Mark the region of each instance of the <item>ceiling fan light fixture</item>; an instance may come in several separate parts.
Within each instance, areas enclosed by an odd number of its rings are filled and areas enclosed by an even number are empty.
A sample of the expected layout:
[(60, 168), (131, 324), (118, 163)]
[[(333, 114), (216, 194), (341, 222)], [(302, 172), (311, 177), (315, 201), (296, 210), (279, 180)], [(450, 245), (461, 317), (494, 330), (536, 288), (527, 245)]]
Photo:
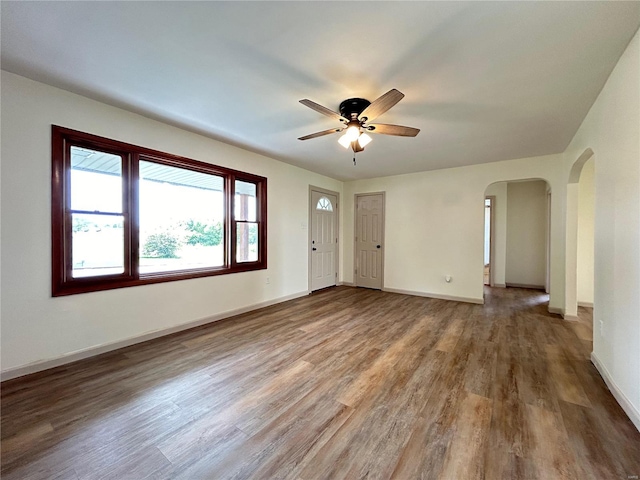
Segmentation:
[(345, 136), (349, 138), (349, 142), (356, 141), (360, 135), (360, 124), (357, 122), (352, 122), (345, 132)]
[(371, 142), (372, 138), (368, 135), (365, 133), (363, 133), (359, 136), (358, 141), (360, 147), (364, 148), (365, 146)]
[(348, 137), (347, 134), (345, 134), (341, 136), (338, 141), (345, 149), (348, 149), (351, 145), (351, 141)]

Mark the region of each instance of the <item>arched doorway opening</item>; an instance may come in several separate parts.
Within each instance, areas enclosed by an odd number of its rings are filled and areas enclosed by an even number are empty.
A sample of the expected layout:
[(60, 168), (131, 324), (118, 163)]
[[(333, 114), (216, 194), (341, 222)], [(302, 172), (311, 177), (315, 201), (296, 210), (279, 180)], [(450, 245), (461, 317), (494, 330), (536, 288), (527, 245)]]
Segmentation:
[(579, 304), (586, 307), (593, 307), (594, 277), (593, 270), (595, 262), (594, 236), (595, 202), (595, 156), (592, 148), (587, 148), (576, 160), (572, 166), (568, 179), (567, 190), (566, 209), (565, 280), (565, 318), (572, 319), (577, 318)]

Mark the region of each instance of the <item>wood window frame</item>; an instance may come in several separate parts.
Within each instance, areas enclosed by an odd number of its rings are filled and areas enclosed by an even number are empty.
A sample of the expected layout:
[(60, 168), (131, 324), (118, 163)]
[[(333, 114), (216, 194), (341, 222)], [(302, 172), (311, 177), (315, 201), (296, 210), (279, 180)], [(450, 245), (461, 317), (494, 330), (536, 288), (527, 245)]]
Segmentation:
[[(267, 178), (130, 144), (58, 126), (52, 125), (51, 229), (52, 235), (52, 297), (164, 282), (197, 278), (263, 269), (267, 269)], [(223, 177), (224, 188), (225, 216), (223, 226), (224, 266), (198, 268), (175, 271), (139, 274), (139, 164), (141, 160)], [(94, 149), (122, 156), (123, 201), (122, 210), (124, 221), (124, 272), (120, 274), (77, 278), (72, 278), (72, 234), (70, 185), (71, 181), (71, 146)], [(256, 191), (258, 235), (258, 261), (236, 262), (235, 183), (236, 179), (256, 184)]]
[[(260, 263), (262, 259), (266, 259), (267, 252), (266, 247), (266, 236), (261, 236), (260, 232), (266, 229), (266, 220), (267, 214), (266, 205), (266, 201), (260, 203), (259, 199), (266, 198), (266, 182), (261, 181), (262, 177), (244, 173), (238, 173), (230, 180), (230, 184), (228, 190), (235, 202), (235, 185), (236, 181), (251, 183), (256, 185), (256, 199), (258, 199), (255, 222), (248, 220), (237, 220), (235, 217), (235, 204), (231, 202), (226, 203), (232, 210), (226, 217), (231, 219), (230, 224), (230, 241), (234, 248), (230, 250), (230, 267), (243, 272), (247, 267), (255, 263)], [(246, 261), (238, 263), (236, 254), (237, 240), (237, 223), (257, 223), (258, 227), (258, 257), (257, 262)], [(253, 270), (251, 267), (247, 270)]]

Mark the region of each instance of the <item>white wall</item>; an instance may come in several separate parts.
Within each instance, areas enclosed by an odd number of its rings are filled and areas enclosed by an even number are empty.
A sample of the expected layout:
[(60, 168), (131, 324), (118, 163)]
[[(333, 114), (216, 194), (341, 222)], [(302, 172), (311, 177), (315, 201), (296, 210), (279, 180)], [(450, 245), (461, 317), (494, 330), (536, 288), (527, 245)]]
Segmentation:
[(580, 305), (587, 306), (593, 306), (594, 286), (594, 225), (595, 203), (595, 186), (594, 182), (595, 164), (593, 157), (584, 164), (579, 181), (578, 217), (577, 234), (577, 300)]
[(525, 182), (510, 182), (507, 186), (507, 234), (506, 257), (506, 285), (536, 287), (544, 288), (546, 277), (547, 211), (547, 184), (543, 181), (527, 181)]
[[(483, 298), (483, 269), (484, 197), (487, 186), (495, 182), (524, 179), (546, 179), (554, 191), (564, 195), (564, 184), (562, 180), (562, 154), (506, 161), (426, 172), (347, 182), (344, 187), (344, 281), (353, 282), (353, 215), (354, 193), (386, 191), (386, 215), (384, 287), (427, 295), (446, 296), (481, 302)], [(564, 215), (562, 202), (552, 202), (551, 287), (550, 308), (558, 310), (564, 305)], [(452, 275), (452, 283), (445, 283), (445, 275)]]
[[(636, 34), (616, 66), (565, 153), (565, 178), (568, 180), (572, 165), (590, 147), (595, 155), (595, 221), (594, 346), (593, 357), (621, 404), (640, 430), (640, 120), (640, 36)], [(577, 209), (567, 205), (567, 222), (577, 215)], [(577, 247), (568, 243), (567, 252)], [(567, 262), (568, 273), (572, 266)]]
[(495, 197), (493, 207), (494, 222), (493, 241), (493, 256), (492, 267), (493, 271), (491, 273), (494, 286), (500, 287), (504, 287), (506, 283), (506, 252), (507, 230), (507, 182), (499, 182), (491, 185), (485, 190), (485, 195)]
[[(1, 356), (3, 373), (34, 362), (53, 359), (85, 349), (115, 342), (256, 304), (307, 292), (308, 231), (301, 226), (308, 222), (308, 184), (342, 192), (341, 182), (255, 154), (113, 107), (2, 71), (1, 93), (2, 223), (1, 233), (2, 249), (2, 325)], [(50, 199), (51, 123), (86, 132), (268, 177), (268, 270), (173, 282), (53, 298), (51, 294)], [(264, 282), (269, 275), (271, 284)]]

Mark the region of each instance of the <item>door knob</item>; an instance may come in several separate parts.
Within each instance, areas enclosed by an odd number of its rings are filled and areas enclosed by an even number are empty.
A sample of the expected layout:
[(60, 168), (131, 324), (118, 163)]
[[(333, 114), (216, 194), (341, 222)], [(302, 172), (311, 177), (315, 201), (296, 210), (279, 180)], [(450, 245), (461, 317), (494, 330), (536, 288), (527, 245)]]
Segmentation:
[(379, 249), (381, 248), (381, 245), (377, 245), (376, 248)]
[(316, 247), (313, 247), (312, 250), (315, 251), (317, 250)]

